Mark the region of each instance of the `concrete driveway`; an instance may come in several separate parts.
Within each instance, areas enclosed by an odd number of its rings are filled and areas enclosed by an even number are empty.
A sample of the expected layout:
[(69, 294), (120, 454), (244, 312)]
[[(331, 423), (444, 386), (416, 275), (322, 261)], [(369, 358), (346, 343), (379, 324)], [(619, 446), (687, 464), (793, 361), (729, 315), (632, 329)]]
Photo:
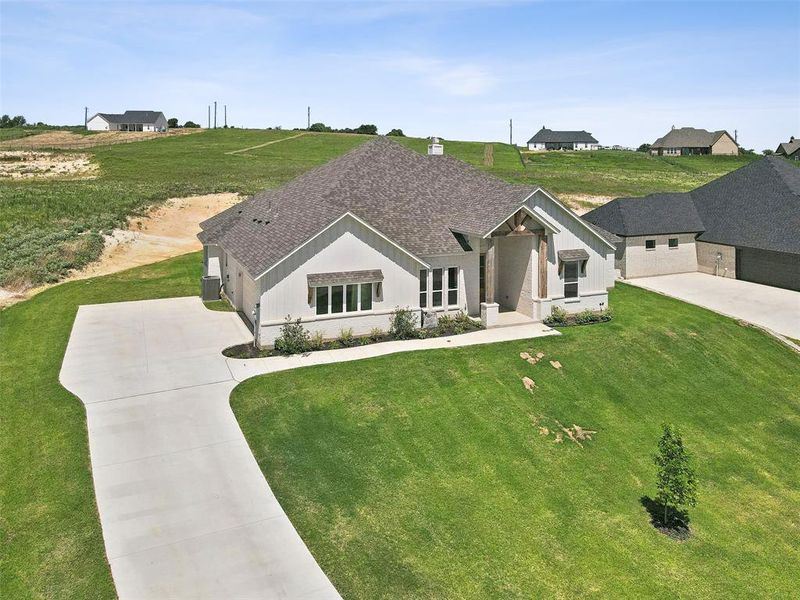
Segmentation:
[(251, 452), (229, 406), (229, 394), (236, 384), (220, 349), (253, 339), (236, 314), (208, 311), (196, 297), (79, 307), (60, 374), (61, 383), (85, 402), (95, 490), (106, 549), (118, 595), (123, 599), (210, 598), (340, 598), (336, 591), (317, 564), (275, 498)]
[(734, 279), (719, 277), (701, 273), (686, 273), (633, 279), (625, 282), (646, 289), (662, 293), (734, 318), (741, 319), (795, 339), (800, 339), (800, 292), (792, 291)]

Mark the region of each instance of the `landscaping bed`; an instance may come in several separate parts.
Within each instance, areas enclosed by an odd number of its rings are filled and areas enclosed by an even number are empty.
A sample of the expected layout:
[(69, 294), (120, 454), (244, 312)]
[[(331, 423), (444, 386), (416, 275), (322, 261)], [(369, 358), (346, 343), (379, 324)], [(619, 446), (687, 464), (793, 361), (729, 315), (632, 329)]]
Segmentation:
[(391, 341), (414, 339), (425, 339), (458, 335), (482, 329), (482, 324), (461, 312), (451, 315), (438, 316), (435, 326), (417, 328), (411, 318), (411, 311), (406, 309), (398, 309), (393, 312), (391, 320), (392, 324), (388, 332), (375, 328), (368, 335), (354, 336), (351, 329), (342, 329), (336, 340), (324, 340), (321, 333), (312, 335), (305, 328), (300, 319), (293, 320), (288, 317), (282, 329), (281, 336), (276, 340), (274, 348), (259, 348), (253, 343), (240, 344), (223, 350), (223, 355), (230, 358), (243, 359), (260, 358), (283, 355), (300, 354), (317, 351), (339, 349)]

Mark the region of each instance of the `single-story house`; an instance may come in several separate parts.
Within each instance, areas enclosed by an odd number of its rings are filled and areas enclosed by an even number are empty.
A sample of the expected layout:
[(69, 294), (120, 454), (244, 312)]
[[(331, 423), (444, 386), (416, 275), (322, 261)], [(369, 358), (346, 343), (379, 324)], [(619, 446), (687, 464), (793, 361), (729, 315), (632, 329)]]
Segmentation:
[(766, 156), (687, 193), (659, 193), (640, 198), (622, 198), (614, 200), (583, 215), (584, 219), (620, 237), (616, 254), (616, 268), (622, 277), (631, 278), (696, 271), (800, 291), (800, 168), (780, 157)]
[(738, 155), (739, 148), (735, 139), (724, 130), (711, 132), (706, 130), (689, 127), (677, 128), (673, 126), (671, 131), (654, 142), (650, 148), (650, 154), (655, 155), (662, 155), (673, 156), (702, 154), (721, 155)]
[(286, 317), (300, 318), (308, 329), (333, 339), (346, 327), (356, 335), (369, 333), (373, 328), (389, 329), (391, 313), (398, 307), (410, 308), (418, 324), (430, 312), (462, 312), (481, 319), (489, 328), (497, 323), (500, 311), (515, 311), (514, 319), (541, 320), (557, 305), (571, 312), (608, 307), (608, 289), (614, 285), (614, 237), (589, 225), (541, 187), (510, 184), (447, 155), (422, 155), (384, 137), (377, 137), (344, 155), (275, 189), (263, 191), (201, 223), (200, 239), (204, 247), (204, 274), (219, 272), (226, 297), (252, 324), (258, 345), (272, 346)]
[(800, 160), (800, 140), (792, 136), (788, 143), (781, 143), (776, 150), (774, 154), (794, 160)]
[(87, 120), (87, 129), (91, 131), (137, 131), (166, 132), (168, 128), (167, 120), (162, 112), (152, 111), (133, 111), (129, 110), (122, 114), (97, 113)]
[(589, 133), (585, 131), (554, 131), (543, 127), (527, 142), (528, 150), (533, 151), (566, 150), (596, 150), (600, 147), (598, 141)]

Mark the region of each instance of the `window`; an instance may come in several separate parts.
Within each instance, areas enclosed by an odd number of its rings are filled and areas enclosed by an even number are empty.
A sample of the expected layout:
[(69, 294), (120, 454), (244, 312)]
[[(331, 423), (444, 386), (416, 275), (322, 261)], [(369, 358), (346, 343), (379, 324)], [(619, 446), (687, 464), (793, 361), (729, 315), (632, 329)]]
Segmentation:
[(316, 301), (316, 314), (319, 315), (328, 313), (329, 305), (329, 287), (315, 287)]
[(669, 238), (668, 243), (668, 247), (671, 249), (677, 249), (679, 245), (679, 243), (678, 238)]
[(331, 286), (331, 313), (339, 313), (343, 312), (343, 294), (344, 288), (341, 284), (337, 286)]
[(319, 286), (314, 288), (314, 295), (316, 302), (316, 315), (322, 315), (333, 313), (367, 311), (372, 310), (373, 300), (373, 283), (364, 283), (360, 284), (354, 284), (327, 286)]
[(432, 307), (441, 307), (443, 304), (443, 268), (437, 268), (432, 270)]
[(579, 262), (566, 262), (564, 265), (564, 294), (565, 298), (578, 298), (578, 286)]
[(359, 288), (358, 284), (348, 284), (346, 287), (346, 312), (354, 312), (358, 310), (358, 296)]
[(656, 246), (656, 241), (653, 239), (647, 239), (649, 240), (645, 240), (645, 249), (648, 250), (655, 250)]
[(371, 283), (360, 284), (360, 310), (365, 311), (372, 310), (372, 306), (373, 284)]
[(421, 269), (419, 275), (419, 290), (420, 294), (419, 301), (419, 305), (422, 309), (427, 307), (428, 287), (428, 269)]
[(450, 267), (446, 270), (448, 274), (447, 279), (447, 283), (448, 297), (447, 295), (448, 306), (454, 306), (458, 305), (458, 267)]

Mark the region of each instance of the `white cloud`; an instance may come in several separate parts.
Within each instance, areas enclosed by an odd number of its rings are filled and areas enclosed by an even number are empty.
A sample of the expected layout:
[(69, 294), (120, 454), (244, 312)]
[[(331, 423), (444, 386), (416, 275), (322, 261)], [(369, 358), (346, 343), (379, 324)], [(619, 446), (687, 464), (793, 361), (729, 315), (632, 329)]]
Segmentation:
[(486, 66), (474, 63), (462, 63), (438, 59), (415, 56), (406, 56), (402, 57), (385, 59), (384, 67), (417, 76), (419, 81), (426, 86), (453, 96), (475, 96), (484, 94), (492, 89), (497, 82), (496, 77), (491, 74), (491, 70)]

